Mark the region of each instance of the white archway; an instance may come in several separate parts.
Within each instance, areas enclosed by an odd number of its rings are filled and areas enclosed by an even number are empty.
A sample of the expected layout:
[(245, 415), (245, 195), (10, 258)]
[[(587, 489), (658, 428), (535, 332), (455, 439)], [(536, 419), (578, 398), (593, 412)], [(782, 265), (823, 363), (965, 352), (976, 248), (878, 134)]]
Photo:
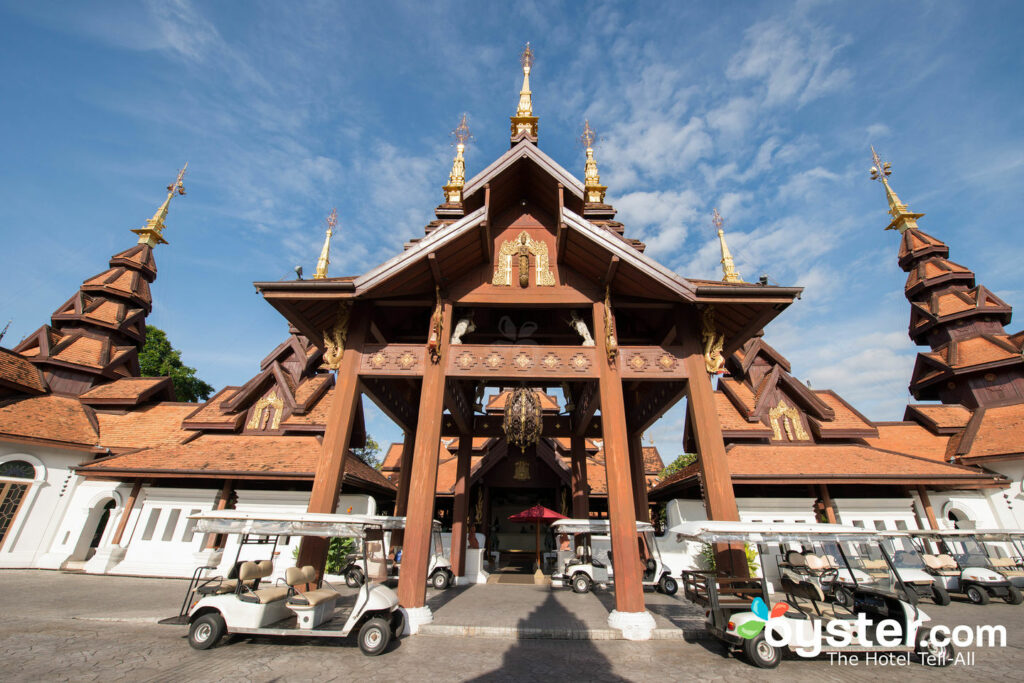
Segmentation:
[(46, 484), (47, 469), (41, 460), (35, 456), (27, 453), (11, 453), (0, 457), (0, 468), (11, 463), (24, 463), (32, 468), (32, 477), (24, 477), (20, 471), (7, 477), (0, 474), (0, 501), (11, 516), (7, 519), (0, 519), (0, 551), (11, 553), (17, 544), (23, 528), (33, 508), (40, 489)]

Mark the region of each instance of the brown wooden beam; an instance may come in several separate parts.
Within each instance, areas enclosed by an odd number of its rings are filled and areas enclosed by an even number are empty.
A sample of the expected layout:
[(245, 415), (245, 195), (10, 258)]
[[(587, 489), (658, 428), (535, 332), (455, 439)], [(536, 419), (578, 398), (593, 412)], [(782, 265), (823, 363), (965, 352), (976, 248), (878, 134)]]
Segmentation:
[(431, 529), (434, 513), (434, 504), (441, 434), (441, 415), (444, 397), (446, 356), (451, 352), (449, 343), (453, 308), (450, 301), (444, 301), (442, 308), (442, 329), (438, 350), (441, 359), (437, 362), (430, 361), (426, 367), (421, 391), (406, 521), (402, 568), (398, 588), (399, 603), (405, 608), (416, 608), (425, 606), (426, 574), (431, 547)]
[(573, 435), (571, 439), (572, 496), (572, 516), (577, 519), (589, 519), (589, 504), (590, 490), (587, 473), (586, 438)]
[[(588, 429), (594, 414), (600, 406), (601, 395), (597, 386), (593, 383), (587, 383), (579, 394), (576, 399), (576, 407), (573, 417), (573, 431), (575, 435), (580, 436), (590, 433)], [(604, 363), (603, 359), (598, 362)]]
[(635, 513), (638, 521), (650, 523), (650, 516), (642, 442), (642, 432), (634, 432), (629, 435), (628, 444)]
[(435, 252), (431, 252), (427, 256), (428, 263), (431, 271), (435, 286), (442, 288), (444, 288), (444, 279), (442, 275)]
[[(213, 510), (218, 511), (225, 510), (232, 494), (234, 490), (234, 481), (230, 479), (226, 479), (217, 497)], [(209, 534), (203, 548), (208, 550), (223, 547), (225, 538), (225, 534)]]
[(454, 490), (451, 547), (451, 557), (452, 567), (455, 575), (460, 577), (465, 576), (465, 565), (468, 517), (469, 511), (469, 478), (472, 460), (472, 449), (473, 436), (468, 433), (460, 434), (457, 458), (456, 478)]
[[(357, 374), (369, 319), (369, 306), (356, 304), (351, 311), (347, 339), (341, 362), (336, 374), (336, 382), (327, 417), (321, 451), (307, 510), (316, 513), (334, 513), (341, 488), (345, 463), (358, 405), (361, 399), (359, 378)], [(319, 537), (304, 536), (300, 544), (297, 566), (313, 565), (321, 576), (326, 563), (328, 539)]]
[(625, 613), (639, 613), (645, 611), (640, 560), (637, 542), (636, 519), (630, 475), (629, 450), (622, 385), (615, 362), (608, 359), (604, 319), (605, 307), (603, 302), (595, 302), (593, 306), (595, 337), (600, 352), (597, 364), (599, 369), (599, 389), (602, 413), (603, 442), (606, 464), (609, 513), (614, 574), (616, 610)]
[(940, 528), (934, 513), (928, 493), (924, 485), (917, 486), (917, 491), (925, 511), (927, 519), (931, 529), (936, 530)]
[[(575, 433), (571, 416), (559, 415), (545, 415), (542, 421), (542, 436), (546, 438), (569, 437)], [(473, 415), (471, 432), (477, 437), (503, 437), (504, 433), (502, 428), (503, 414), (495, 415)], [(580, 429), (581, 434), (591, 438), (600, 438), (601, 430), (601, 416), (594, 416)], [(442, 429), (442, 437), (456, 437), (460, 435), (460, 431), (453, 418), (449, 415), (444, 415)]]
[(485, 262), (490, 264), (493, 260), (493, 240), (491, 234), (491, 220), (492, 220), (490, 208), (490, 183), (484, 185), (484, 206), (485, 210), (484, 219), (480, 225), (480, 232), (482, 245), (482, 252), (486, 257)]
[(612, 255), (611, 257), (602, 282), (602, 286), (609, 286), (612, 282), (615, 276), (620, 260), (618, 256)]
[(136, 480), (133, 485), (132, 489), (126, 502), (113, 537), (112, 536), (111, 544), (116, 546), (120, 544), (130, 516), (133, 510), (141, 488), (142, 480)]
[(404, 396), (403, 385), (399, 384), (394, 380), (367, 377), (362, 379), (360, 386), (370, 400), (395, 423), (405, 431), (412, 430), (415, 424), (416, 413), (412, 403), (413, 398)]
[(457, 428), (459, 429), (460, 441), (463, 434), (472, 434), (473, 424), (473, 410), (472, 406), (466, 397), (462, 387), (456, 380), (448, 380), (445, 387), (444, 398), (444, 406), (448, 411)]
[(822, 500), (828, 524), (829, 523), (834, 524), (838, 523), (835, 507), (828, 488), (827, 484), (818, 484), (818, 493)]

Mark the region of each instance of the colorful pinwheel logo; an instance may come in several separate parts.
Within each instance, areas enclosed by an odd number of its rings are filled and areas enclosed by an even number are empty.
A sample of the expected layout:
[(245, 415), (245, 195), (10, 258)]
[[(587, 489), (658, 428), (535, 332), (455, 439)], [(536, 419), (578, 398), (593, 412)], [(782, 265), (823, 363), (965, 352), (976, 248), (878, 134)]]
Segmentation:
[(758, 597), (752, 601), (751, 609), (757, 620), (751, 620), (741, 624), (737, 630), (738, 635), (745, 639), (754, 639), (764, 628), (766, 623), (771, 619), (780, 617), (788, 610), (789, 606), (786, 602), (777, 603), (770, 611), (762, 598)]

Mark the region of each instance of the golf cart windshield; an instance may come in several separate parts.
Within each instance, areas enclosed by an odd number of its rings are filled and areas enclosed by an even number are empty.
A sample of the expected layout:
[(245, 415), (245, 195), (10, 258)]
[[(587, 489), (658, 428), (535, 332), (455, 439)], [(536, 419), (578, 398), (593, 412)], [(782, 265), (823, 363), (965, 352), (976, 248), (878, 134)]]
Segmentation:
[(404, 522), (401, 518), (361, 515), (302, 513), (298, 514), (278, 513), (258, 513), (228, 510), (206, 512), (190, 515), (189, 519), (197, 519), (196, 530), (201, 533), (244, 534), (266, 536), (305, 536), (366, 538), (368, 530), (379, 530), (401, 528)]
[(924, 561), (916, 547), (908, 536), (894, 536), (883, 536), (881, 541), (886, 547), (893, 561), (894, 566), (898, 569), (926, 569)]

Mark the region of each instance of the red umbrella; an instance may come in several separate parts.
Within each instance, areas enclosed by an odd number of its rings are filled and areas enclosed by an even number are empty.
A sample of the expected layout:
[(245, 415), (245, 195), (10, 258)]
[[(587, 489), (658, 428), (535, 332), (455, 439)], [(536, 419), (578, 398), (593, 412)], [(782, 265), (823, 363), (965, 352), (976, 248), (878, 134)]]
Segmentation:
[(549, 522), (561, 519), (566, 519), (565, 516), (538, 504), (527, 509), (521, 512), (510, 516), (508, 519), (515, 522), (534, 522), (536, 526), (536, 560), (539, 568), (540, 564), (539, 537), (539, 524), (542, 522)]

